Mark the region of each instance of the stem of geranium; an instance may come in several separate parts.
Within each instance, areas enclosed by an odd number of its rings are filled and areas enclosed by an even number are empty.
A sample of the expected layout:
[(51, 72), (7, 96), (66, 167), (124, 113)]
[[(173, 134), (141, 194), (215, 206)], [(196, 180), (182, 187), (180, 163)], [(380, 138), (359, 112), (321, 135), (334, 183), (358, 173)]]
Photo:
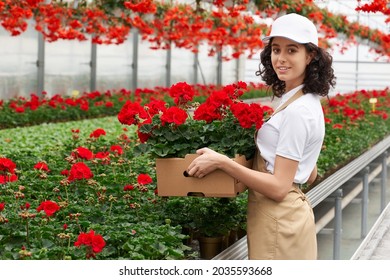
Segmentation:
[(111, 201), (109, 211), (109, 216), (111, 216), (111, 213), (113, 201)]
[(68, 194), (67, 187), (65, 184), (66, 199), (68, 203), (69, 201)]
[(79, 228), (80, 232), (82, 232), (82, 229), (78, 221), (78, 219), (76, 219), (76, 223)]
[(30, 219), (26, 218), (26, 241), (28, 245), (29, 246), (30, 246), (29, 237), (29, 220)]
[(69, 236), (68, 241), (67, 253), (69, 253), (70, 244), (71, 240), (70, 242), (70, 238)]

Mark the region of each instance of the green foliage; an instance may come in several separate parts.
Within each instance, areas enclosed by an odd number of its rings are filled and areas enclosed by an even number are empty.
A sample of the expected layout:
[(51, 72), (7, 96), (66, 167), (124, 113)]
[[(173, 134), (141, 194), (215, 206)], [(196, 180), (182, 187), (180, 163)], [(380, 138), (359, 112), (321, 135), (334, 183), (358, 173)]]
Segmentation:
[[(134, 131), (129, 130), (126, 144), (122, 142), (123, 128), (113, 117), (92, 120), (44, 125), (35, 127), (17, 128), (0, 131), (0, 141), (8, 144), (0, 146), (1, 157), (11, 158), (17, 166), (18, 181), (0, 185), (0, 203), (5, 203), (5, 208), (0, 214), (7, 222), (0, 222), (0, 246), (5, 249), (0, 251), (0, 259), (85, 259), (85, 249), (75, 247), (74, 243), (81, 232), (87, 232), (92, 229), (106, 240), (106, 246), (101, 253), (95, 256), (100, 259), (184, 259), (189, 248), (182, 245), (185, 236), (181, 234), (181, 225), (173, 226), (165, 222), (166, 216), (161, 209), (163, 201), (154, 194), (155, 185), (140, 185), (137, 181), (138, 174), (149, 174), (154, 179), (153, 161), (146, 155), (134, 157), (133, 153)], [(112, 157), (109, 165), (87, 162), (94, 174), (93, 180), (76, 181), (69, 184), (63, 184), (64, 177), (59, 173), (70, 166), (66, 159), (77, 146), (84, 146), (96, 152), (113, 144), (120, 144), (125, 148), (122, 156)], [(44, 213), (35, 211), (43, 200), (53, 200), (62, 208), (51, 217), (47, 217)], [(43, 160), (47, 162), (50, 172), (44, 173), (33, 168), (36, 162)], [(103, 128), (108, 134), (92, 140), (88, 135), (98, 127)], [(80, 129), (79, 138), (74, 139), (71, 129)], [(124, 185), (135, 185), (134, 190), (124, 191)], [(22, 209), (27, 202), (31, 205), (29, 209)]]

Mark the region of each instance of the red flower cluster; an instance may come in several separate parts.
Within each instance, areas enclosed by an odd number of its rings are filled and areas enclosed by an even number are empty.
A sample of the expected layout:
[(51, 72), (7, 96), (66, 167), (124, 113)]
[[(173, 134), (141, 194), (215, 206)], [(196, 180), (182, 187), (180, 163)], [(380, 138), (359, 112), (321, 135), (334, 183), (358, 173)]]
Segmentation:
[(47, 164), (44, 162), (39, 162), (34, 165), (34, 169), (42, 170), (43, 171), (48, 172), (50, 171)]
[(254, 124), (258, 130), (263, 125), (264, 110), (259, 104), (253, 103), (249, 104), (235, 101), (235, 99), (243, 94), (243, 89), (246, 89), (246, 84), (241, 82), (236, 85), (230, 85), (226, 86), (220, 91), (215, 92), (202, 104), (194, 111), (194, 120), (203, 120), (209, 123), (215, 120), (221, 120), (225, 117), (227, 113), (226, 111), (229, 109), (243, 128), (251, 128)]
[(153, 182), (152, 178), (147, 174), (139, 174), (137, 180), (140, 185), (144, 185), (149, 184)]
[(184, 124), (188, 116), (187, 112), (184, 110), (178, 107), (171, 107), (163, 111), (161, 118), (162, 125), (164, 126), (172, 123), (176, 125), (180, 125)]
[(254, 124), (256, 128), (257, 129), (258, 129), (262, 126), (263, 122), (263, 118), (264, 112), (262, 108), (259, 104), (253, 103), (249, 104), (245, 103), (235, 103), (230, 106), (230, 108), (233, 114), (237, 119), (242, 127), (245, 128), (251, 128)]
[(74, 244), (76, 247), (85, 246), (87, 247), (87, 253), (86, 257), (89, 258), (94, 258), (96, 253), (98, 253), (102, 251), (106, 244), (102, 236), (98, 234), (97, 234), (92, 230), (91, 229), (89, 233), (83, 233), (85, 232), (80, 233), (78, 237), (76, 242)]
[(142, 119), (146, 119), (149, 117), (148, 115), (142, 106), (137, 102), (135, 102), (127, 101), (122, 108), (118, 115), (118, 119), (120, 123), (130, 125), (134, 124), (138, 124)]
[(100, 128), (99, 128), (95, 130), (90, 134), (90, 138), (99, 138), (101, 136), (106, 135), (106, 131), (104, 129)]
[(16, 174), (15, 173), (16, 168), (16, 164), (11, 160), (7, 158), (0, 158), (0, 184), (4, 184), (7, 182), (13, 182), (18, 180), (18, 178)]
[(92, 151), (87, 148), (83, 147), (77, 147), (73, 153), (72, 151), (72, 156), (77, 159), (78, 157), (79, 159), (92, 160), (94, 157), (94, 155)]
[(176, 105), (179, 105), (186, 104), (193, 99), (195, 92), (193, 87), (184, 82), (180, 82), (170, 87), (169, 91), (169, 95), (173, 98)]
[[(329, 101), (329, 106), (325, 106), (324, 114), (328, 116), (332, 115), (335, 116), (341, 116), (345, 123), (341, 124), (329, 118), (325, 118), (326, 123), (332, 125), (332, 128), (337, 129), (348, 128), (348, 124), (354, 126), (359, 120), (366, 119), (368, 115), (381, 117), (383, 119), (387, 119), (388, 115), (384, 108), (389, 108), (390, 104), (390, 100), (387, 94), (388, 88), (381, 91), (374, 90), (369, 92), (364, 90), (355, 92), (350, 94), (339, 94), (333, 97)], [(375, 111), (371, 106), (368, 101), (372, 98), (377, 100)]]
[(132, 185), (128, 185), (124, 186), (123, 190), (126, 191), (131, 191), (135, 189), (136, 188)]
[(388, 17), (386, 20), (386, 22), (390, 22), (390, 10), (389, 1), (387, 0), (374, 0), (370, 3), (367, 3), (363, 5), (357, 7), (356, 10), (357, 11), (371, 12), (373, 13), (380, 12), (388, 16)]
[(39, 212), (43, 210), (46, 214), (49, 217), (53, 215), (58, 211), (60, 210), (60, 206), (55, 202), (48, 200), (43, 202), (38, 206), (36, 210)]
[[(181, 108), (179, 106), (183, 106), (191, 100), (195, 94), (193, 87), (184, 82), (179, 82), (179, 83), (172, 85), (169, 92), (175, 103), (178, 105), (167, 108), (165, 102), (160, 100), (153, 100), (144, 106), (137, 102), (127, 101), (118, 114), (118, 119), (120, 123), (128, 125), (136, 125), (140, 126), (151, 123), (154, 116), (161, 113), (161, 121), (163, 126), (171, 124), (182, 125), (186, 120), (188, 116), (187, 112)], [(149, 136), (150, 135), (143, 134), (138, 131), (138, 134), (141, 142), (146, 142)]]
[(68, 180), (71, 181), (87, 179), (89, 179), (93, 178), (93, 174), (90, 169), (85, 163), (81, 162), (76, 162), (78, 163), (73, 164), (70, 170)]
[(110, 151), (117, 155), (122, 155), (123, 153), (123, 148), (119, 145), (113, 145), (110, 147)]

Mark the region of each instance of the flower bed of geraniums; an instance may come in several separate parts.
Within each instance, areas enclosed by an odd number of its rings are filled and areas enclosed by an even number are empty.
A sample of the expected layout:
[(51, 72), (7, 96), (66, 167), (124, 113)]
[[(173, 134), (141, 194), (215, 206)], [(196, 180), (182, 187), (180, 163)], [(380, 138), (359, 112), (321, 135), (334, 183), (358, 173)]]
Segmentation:
[[(88, 92), (81, 93), (74, 90), (70, 96), (60, 94), (56, 94), (50, 97), (44, 91), (41, 95), (35, 94), (31, 94), (29, 98), (21, 97), (17, 97), (6, 100), (0, 100), (0, 129), (34, 125), (52, 122), (60, 122), (93, 118), (117, 115), (123, 105), (128, 100), (142, 104), (147, 103), (152, 100), (162, 100), (172, 104), (173, 102), (168, 93), (170, 88), (164, 87), (156, 87), (154, 88), (139, 88), (133, 91), (127, 90), (128, 89)], [(190, 85), (194, 93), (194, 101), (203, 102), (210, 93), (221, 88), (221, 86), (195, 84), (197, 85)], [(250, 83), (242, 99), (264, 97), (268, 94), (263, 84)]]
[[(136, 131), (137, 127), (121, 125), (115, 116), (98, 119), (0, 130), (0, 181), (0, 248), (0, 259), (81, 259), (93, 257), (100, 259), (172, 259), (197, 258), (199, 254), (185, 245), (186, 236), (182, 234), (185, 228), (207, 232), (212, 221), (215, 228), (222, 228), (224, 232), (240, 227), (245, 229), (245, 193), (233, 199), (182, 197), (163, 198), (156, 195), (156, 180), (154, 166), (154, 156), (135, 152), (140, 144)], [(388, 117), (390, 102), (390, 92), (386, 89), (382, 91), (363, 91), (335, 97), (324, 101), (327, 134), (319, 162), (320, 179), (325, 179), (328, 174), (369, 148), (389, 134), (390, 123)], [(375, 97), (378, 101), (374, 109), (369, 100)], [(218, 219), (210, 219), (211, 212)], [(221, 213), (232, 213), (221, 218)]]
[(103, 259), (183, 259), (188, 248), (184, 246), (180, 227), (172, 225), (162, 211), (161, 200), (154, 194), (153, 164), (148, 157), (133, 157), (134, 139), (127, 136), (115, 119), (110, 118), (76, 122), (44, 125), (19, 129), (4, 130), (1, 134), (2, 143), (0, 164), (1, 182), (0, 188), (1, 206), (0, 240), (1, 248), (0, 259), (82, 259), (88, 257)]

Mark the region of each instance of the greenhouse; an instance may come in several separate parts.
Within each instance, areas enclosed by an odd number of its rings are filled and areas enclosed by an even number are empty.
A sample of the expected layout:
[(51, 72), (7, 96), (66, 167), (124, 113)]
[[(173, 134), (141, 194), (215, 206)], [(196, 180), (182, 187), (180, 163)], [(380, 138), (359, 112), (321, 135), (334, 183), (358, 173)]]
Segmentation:
[[(280, 89), (264, 82), (263, 59), (272, 25), (283, 15), (298, 14), (310, 20), (318, 31), (318, 46), (330, 55), (336, 83), (320, 99), (323, 113), (324, 137), (316, 165), (316, 179), (299, 184), (300, 191), (313, 209), (317, 244), (317, 260), (390, 260), (390, 177), (389, 173), (390, 159), (390, 2), (385, 0), (280, 0), (276, 1), (248, 0), (167, 1), (153, 0), (0, 0), (0, 58), (0, 260), (183, 260), (187, 261), (248, 260), (249, 234), (247, 215), (250, 188), (237, 177), (228, 176), (221, 168), (198, 178), (188, 173), (200, 148), (207, 147), (250, 169), (257, 154), (253, 136), (274, 115), (283, 96), (272, 95)], [(212, 238), (212, 248), (206, 248), (204, 241)], [(257, 275), (266, 275), (270, 270), (253, 271)], [(119, 272), (128, 275), (133, 272), (126, 268)], [(316, 75), (322, 84), (327, 77)], [(287, 70), (282, 66), (280, 70), (282, 77)], [(278, 56), (273, 48), (270, 58)], [(287, 91), (288, 85), (285, 81), (283, 91)]]

